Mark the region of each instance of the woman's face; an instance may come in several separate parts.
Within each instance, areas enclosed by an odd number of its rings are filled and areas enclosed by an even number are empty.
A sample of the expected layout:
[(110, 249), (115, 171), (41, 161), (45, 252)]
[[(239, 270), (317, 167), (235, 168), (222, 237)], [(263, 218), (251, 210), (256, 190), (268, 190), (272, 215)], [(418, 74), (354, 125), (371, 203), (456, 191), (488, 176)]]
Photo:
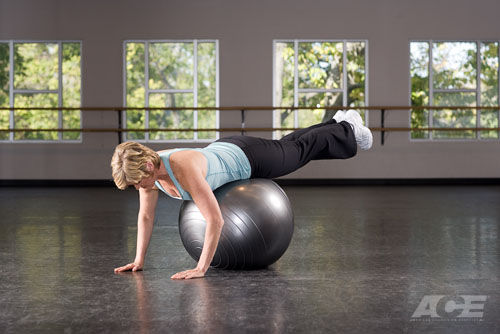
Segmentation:
[(134, 187), (138, 190), (141, 188), (148, 189), (152, 189), (154, 185), (155, 181), (155, 177), (154, 174), (150, 176), (142, 178), (140, 182), (139, 183), (134, 185)]
[(147, 177), (143, 177), (139, 183), (133, 185), (138, 190), (141, 188), (148, 189), (152, 189), (156, 180), (156, 177), (157, 171), (152, 163), (148, 162), (147, 163), (147, 168), (151, 175)]

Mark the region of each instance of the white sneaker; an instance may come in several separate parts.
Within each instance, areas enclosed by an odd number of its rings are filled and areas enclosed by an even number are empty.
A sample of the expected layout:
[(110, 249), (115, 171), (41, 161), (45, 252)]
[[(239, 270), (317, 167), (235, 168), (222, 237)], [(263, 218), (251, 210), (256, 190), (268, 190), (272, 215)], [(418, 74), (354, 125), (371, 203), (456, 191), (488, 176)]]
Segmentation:
[(369, 128), (363, 125), (363, 121), (361, 117), (357, 111), (351, 109), (346, 112), (343, 115), (339, 115), (339, 121), (336, 117), (335, 119), (337, 122), (344, 121), (349, 122), (353, 130), (355, 137), (357, 143), (362, 150), (367, 150), (371, 148), (373, 141), (373, 136)]
[(346, 112), (342, 110), (338, 110), (333, 117), (334, 121), (335, 119), (337, 123), (340, 123), (343, 119), (344, 121), (345, 114)]

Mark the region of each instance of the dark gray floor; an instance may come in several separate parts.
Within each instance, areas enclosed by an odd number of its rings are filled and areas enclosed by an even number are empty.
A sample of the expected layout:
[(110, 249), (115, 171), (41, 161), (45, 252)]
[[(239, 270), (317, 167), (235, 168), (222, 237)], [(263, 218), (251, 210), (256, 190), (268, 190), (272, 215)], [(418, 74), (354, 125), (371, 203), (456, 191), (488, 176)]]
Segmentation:
[[(112, 268), (128, 263), (135, 255), (137, 192), (133, 190), (121, 191), (108, 188), (0, 188), (0, 332), (22, 333), (27, 332), (128, 332), (225, 333), (236, 332), (281, 333), (286, 332), (393, 333), (410, 332), (433, 333), (491, 333), (500, 331), (500, 241), (500, 186), (392, 187), (287, 187), (286, 191), (294, 207), (296, 227), (290, 248), (281, 259), (267, 270), (245, 271), (208, 270), (206, 278), (188, 281), (172, 281), (168, 278), (177, 271), (192, 268), (195, 264), (182, 247), (177, 228), (178, 202), (162, 197), (159, 203), (157, 218), (144, 272), (115, 275)], [(486, 296), (483, 318), (460, 318), (461, 310), (448, 307), (462, 303), (461, 295)], [(443, 295), (435, 309), (440, 318), (411, 318), (424, 296)]]

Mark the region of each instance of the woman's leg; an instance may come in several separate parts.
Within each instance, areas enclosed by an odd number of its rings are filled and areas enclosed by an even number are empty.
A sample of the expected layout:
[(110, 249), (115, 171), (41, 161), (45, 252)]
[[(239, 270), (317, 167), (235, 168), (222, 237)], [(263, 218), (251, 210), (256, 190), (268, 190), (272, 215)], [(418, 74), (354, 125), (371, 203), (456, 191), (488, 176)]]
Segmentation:
[(303, 129), (296, 130), (281, 138), (280, 140), (284, 141), (285, 140), (295, 140), (297, 139), (304, 134), (311, 130), (325, 125), (325, 124), (334, 123), (337, 121), (333, 120), (328, 121), (324, 123), (319, 123)]
[(336, 123), (335, 121), (328, 121), (306, 129), (302, 129), (293, 133), (285, 140), (272, 140), (248, 136), (235, 136), (222, 138), (219, 141), (229, 142), (238, 145), (245, 153), (249, 159), (252, 170), (252, 177), (274, 178), (288, 174), (307, 164), (310, 160), (329, 159), (344, 159), (349, 158), (355, 155), (357, 151), (357, 147), (352, 128), (347, 122)]

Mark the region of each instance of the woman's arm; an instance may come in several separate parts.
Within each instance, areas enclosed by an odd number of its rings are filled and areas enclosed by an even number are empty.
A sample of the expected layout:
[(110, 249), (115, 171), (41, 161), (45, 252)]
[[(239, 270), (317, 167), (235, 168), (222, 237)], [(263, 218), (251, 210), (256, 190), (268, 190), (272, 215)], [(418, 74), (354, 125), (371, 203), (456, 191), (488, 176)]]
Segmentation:
[(153, 189), (139, 188), (140, 206), (138, 217), (137, 245), (136, 252), (136, 256), (134, 262), (118, 268), (115, 268), (114, 272), (120, 272), (130, 270), (135, 271), (142, 270), (147, 250), (152, 233), (155, 214), (155, 210), (158, 198), (158, 189)]
[(198, 277), (203, 277), (205, 273), (208, 269), (215, 253), (218, 243), (224, 222), (222, 216), (218, 203), (209, 185), (205, 179), (201, 167), (192, 160), (189, 163), (183, 162), (176, 173), (178, 176), (177, 178), (185, 190), (188, 191), (205, 219), (207, 224), (205, 232), (204, 244), (198, 264), (195, 269), (180, 272), (172, 276), (172, 279), (188, 279)]

